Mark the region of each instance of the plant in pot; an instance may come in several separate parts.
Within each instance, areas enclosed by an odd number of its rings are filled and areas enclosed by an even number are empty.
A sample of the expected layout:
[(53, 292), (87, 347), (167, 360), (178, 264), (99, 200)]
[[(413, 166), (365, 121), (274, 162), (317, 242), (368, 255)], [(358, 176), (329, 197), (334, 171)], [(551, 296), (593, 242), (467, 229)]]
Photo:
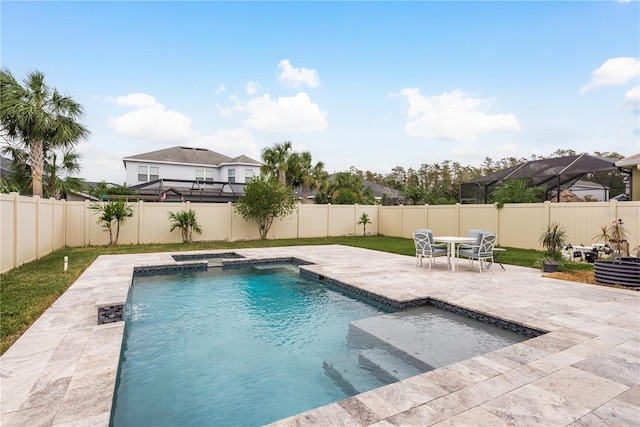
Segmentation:
[(561, 248), (564, 246), (567, 239), (566, 231), (564, 227), (557, 223), (549, 223), (547, 226), (545, 231), (539, 236), (539, 241), (545, 249), (542, 268), (545, 273), (557, 271), (558, 264), (561, 257)]
[(596, 260), (594, 267), (594, 277), (596, 282), (602, 284), (630, 286), (631, 287), (640, 287), (640, 258), (629, 256), (629, 244), (623, 226), (622, 219), (612, 221), (609, 225), (601, 226), (599, 234), (593, 237), (597, 240), (607, 242), (612, 252), (609, 259)]
[(613, 252), (612, 258), (617, 259), (629, 256), (629, 244), (623, 226), (622, 218), (617, 220), (613, 220), (611, 223), (601, 226), (598, 234), (593, 238), (597, 241), (601, 241), (609, 244), (609, 246)]

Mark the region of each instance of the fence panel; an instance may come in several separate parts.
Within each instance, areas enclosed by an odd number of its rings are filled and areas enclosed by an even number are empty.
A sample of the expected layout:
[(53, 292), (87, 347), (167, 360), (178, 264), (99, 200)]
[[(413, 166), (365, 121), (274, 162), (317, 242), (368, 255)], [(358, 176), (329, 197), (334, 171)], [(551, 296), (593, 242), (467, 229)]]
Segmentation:
[(428, 220), (429, 207), (425, 205), (416, 205), (414, 206), (404, 206), (401, 211), (402, 215), (401, 224), (401, 237), (408, 238), (412, 238), (412, 234), (414, 230), (419, 229), (430, 228), (428, 225), (429, 221)]
[(379, 233), (387, 236), (396, 237), (402, 237), (402, 216), (403, 206), (383, 206), (379, 208)]
[(547, 212), (549, 203), (525, 203), (521, 204), (508, 204), (498, 211), (499, 213), (499, 228), (498, 232), (500, 245), (528, 249), (540, 249), (541, 247), (538, 241), (538, 237), (545, 228), (548, 222)]
[(16, 241), (16, 234), (18, 231), (16, 225), (16, 217), (13, 210), (17, 207), (17, 194), (0, 194), (0, 271), (5, 272), (19, 265), (16, 259), (16, 255), (14, 244)]
[(356, 222), (357, 222), (355, 206), (353, 205), (327, 205), (329, 214), (329, 224), (328, 229), (330, 237), (354, 235), (356, 234)]
[(303, 238), (311, 238), (328, 237), (328, 210), (326, 205), (302, 204), (298, 206), (298, 237)]
[(54, 251), (65, 247), (65, 201), (59, 200), (54, 202), (53, 213), (54, 217), (53, 218), (52, 237)]
[(486, 204), (488, 205), (460, 205), (459, 210), (459, 226), (458, 235), (462, 236), (466, 236), (469, 229), (479, 229), (488, 231), (498, 233), (498, 241), (500, 245), (500, 242), (501, 233), (499, 233), (499, 214), (495, 206)]
[(432, 229), (435, 236), (457, 236), (459, 227), (458, 222), (458, 205), (437, 205), (435, 206), (429, 206), (428, 219), (428, 228)]
[(54, 203), (54, 199), (36, 199), (37, 211), (37, 230), (36, 234), (37, 244), (37, 249), (36, 257), (44, 256), (53, 252), (53, 234), (54, 220), (53, 222)]

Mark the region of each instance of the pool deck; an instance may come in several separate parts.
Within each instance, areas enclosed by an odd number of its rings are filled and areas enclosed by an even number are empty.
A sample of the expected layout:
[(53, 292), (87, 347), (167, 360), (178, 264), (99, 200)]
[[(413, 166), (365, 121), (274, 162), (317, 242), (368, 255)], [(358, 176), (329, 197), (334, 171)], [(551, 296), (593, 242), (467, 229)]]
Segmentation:
[[(598, 425), (639, 426), (640, 418), (640, 292), (544, 278), (539, 270), (507, 266), (505, 272), (496, 265), (481, 274), (461, 260), (459, 272), (448, 272), (445, 259), (439, 257), (434, 268), (416, 267), (414, 258), (369, 250), (333, 245), (271, 248), (241, 249), (232, 251), (251, 259), (294, 257), (313, 263), (303, 267), (314, 273), (399, 302), (430, 298), (476, 312), (547, 332), (541, 336), (432, 371), (272, 423), (276, 427), (307, 425), (360, 426), (594, 426)], [(170, 253), (100, 256), (0, 359), (0, 426), (108, 426), (124, 326), (123, 322), (97, 325), (97, 307), (123, 302), (132, 278), (134, 267), (176, 264)], [(244, 412), (252, 410), (248, 407), (238, 408), (239, 426)]]

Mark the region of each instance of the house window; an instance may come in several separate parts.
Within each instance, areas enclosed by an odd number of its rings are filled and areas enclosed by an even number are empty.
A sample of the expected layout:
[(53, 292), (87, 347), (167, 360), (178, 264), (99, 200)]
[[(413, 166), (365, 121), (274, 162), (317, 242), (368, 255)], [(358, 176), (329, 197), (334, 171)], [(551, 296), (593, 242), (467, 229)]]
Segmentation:
[(160, 179), (159, 178), (159, 167), (147, 166), (138, 166), (138, 182), (148, 182)]
[(196, 170), (196, 181), (201, 182), (205, 182), (212, 183), (214, 179), (213, 176), (213, 171), (209, 170)]
[(252, 169), (245, 169), (245, 183), (248, 183), (252, 181), (254, 177), (254, 170)]
[(235, 169), (229, 169), (228, 172), (228, 182), (230, 183), (234, 183), (236, 182), (235, 173)]

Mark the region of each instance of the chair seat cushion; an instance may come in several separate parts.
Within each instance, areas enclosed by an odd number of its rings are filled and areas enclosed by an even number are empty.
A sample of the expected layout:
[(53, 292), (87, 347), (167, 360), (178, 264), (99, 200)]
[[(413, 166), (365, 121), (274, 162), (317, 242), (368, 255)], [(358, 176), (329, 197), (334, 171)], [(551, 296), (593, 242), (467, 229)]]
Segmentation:
[(465, 249), (467, 248), (461, 248), (458, 252), (458, 254), (467, 257), (477, 257), (478, 255), (478, 253), (477, 248), (473, 249), (474, 248)]

